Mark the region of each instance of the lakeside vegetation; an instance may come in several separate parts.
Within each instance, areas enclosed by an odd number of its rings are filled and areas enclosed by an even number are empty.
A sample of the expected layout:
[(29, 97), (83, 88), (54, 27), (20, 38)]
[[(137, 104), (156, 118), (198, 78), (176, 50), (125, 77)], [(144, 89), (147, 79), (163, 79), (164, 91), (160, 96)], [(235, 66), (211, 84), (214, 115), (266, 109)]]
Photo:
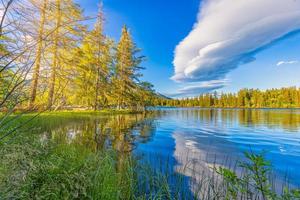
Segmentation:
[[(83, 16), (82, 8), (71, 0), (57, 0), (53, 1), (45, 0), (38, 1), (32, 0), (19, 1), (15, 0), (9, 0), (2, 3), (4, 14), (1, 18), (1, 36), (0, 53), (1, 57), (0, 74), (0, 110), (20, 109), (25, 110), (56, 110), (70, 108), (81, 109), (98, 110), (107, 108), (118, 109), (142, 110), (151, 102), (151, 98), (156, 96), (152, 84), (141, 80), (142, 62), (145, 58), (135, 44), (128, 28), (124, 24), (119, 41), (115, 41), (104, 33), (104, 26), (105, 18), (101, 4), (97, 16)], [(93, 29), (86, 25), (94, 23)]]
[(187, 107), (200, 107), (233, 108), (300, 108), (300, 88), (292, 87), (287, 88), (275, 89), (269, 89), (264, 91), (257, 89), (243, 89), (235, 93), (216, 93), (218, 92), (203, 94), (196, 97), (187, 98), (179, 99), (158, 99), (156, 105), (164, 106)]

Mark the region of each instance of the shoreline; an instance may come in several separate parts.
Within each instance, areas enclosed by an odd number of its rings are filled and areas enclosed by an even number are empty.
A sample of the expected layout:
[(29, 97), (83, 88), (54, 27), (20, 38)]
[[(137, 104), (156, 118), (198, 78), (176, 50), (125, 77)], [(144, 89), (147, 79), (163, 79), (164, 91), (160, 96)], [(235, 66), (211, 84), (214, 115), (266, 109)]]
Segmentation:
[(300, 110), (300, 107), (294, 107), (296, 108), (292, 107), (285, 108), (277, 107), (263, 107), (259, 108), (243, 107), (205, 107), (195, 106), (185, 107), (169, 106), (159, 106), (155, 107), (152, 108), (175, 108), (179, 109), (184, 108), (193, 108), (210, 109), (237, 109), (244, 110), (242, 109), (256, 110), (263, 109), (261, 110), (274, 109), (291, 110)]
[[(58, 110), (52, 111), (48, 110), (42, 111), (34, 110), (36, 111), (27, 111), (17, 110), (11, 113), (11, 115), (15, 115), (19, 114), (26, 115), (31, 115), (36, 114), (43, 115), (62, 114), (94, 114), (98, 115), (119, 114), (140, 114), (148, 111), (143, 111), (125, 110), (111, 110), (107, 109), (95, 111), (93, 110), (82, 110), (78, 109), (80, 110)], [(0, 111), (0, 115), (8, 113), (7, 111)]]

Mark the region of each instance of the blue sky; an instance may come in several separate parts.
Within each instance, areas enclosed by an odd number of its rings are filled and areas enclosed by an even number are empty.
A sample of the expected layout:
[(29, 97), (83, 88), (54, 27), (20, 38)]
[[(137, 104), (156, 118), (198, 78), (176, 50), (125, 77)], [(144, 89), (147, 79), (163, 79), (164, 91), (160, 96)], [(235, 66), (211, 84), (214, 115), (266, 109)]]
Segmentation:
[[(200, 0), (103, 0), (106, 21), (105, 28), (106, 34), (117, 40), (119, 38), (121, 27), (125, 24), (129, 27), (136, 43), (142, 50), (143, 54), (147, 57), (147, 61), (142, 64), (146, 67), (143, 79), (154, 84), (156, 90), (161, 93), (170, 95), (173, 94), (179, 94), (179, 96), (191, 96), (203, 91), (208, 91), (215, 88), (206, 86), (211, 84), (206, 81), (214, 81), (213, 84), (217, 84), (218, 91), (231, 92), (235, 92), (243, 87), (265, 89), (275, 87), (300, 86), (300, 63), (286, 64), (275, 66), (280, 61), (296, 61), (300, 60), (300, 35), (295, 34), (285, 38), (275, 43), (273, 41), (271, 46), (254, 54), (255, 61), (246, 64), (229, 67), (225, 71), (226, 73), (216, 76), (220, 70), (217, 66), (208, 72), (203, 70), (203, 68), (196, 68), (195, 73), (192, 77), (196, 77), (197, 81), (184, 80), (183, 83), (178, 83), (170, 79), (174, 74), (174, 68), (173, 61), (175, 57), (186, 56), (180, 52), (180, 48), (186, 48), (179, 45), (182, 40), (187, 37), (192, 30), (198, 27), (193, 25), (197, 22), (201, 25), (201, 12), (205, 13), (210, 7), (199, 10)], [(75, 0), (81, 5), (85, 12), (85, 15), (96, 15), (98, 0)], [(192, 84), (192, 88), (202, 85), (200, 88), (190, 93), (177, 93), (183, 88), (188, 87)], [(212, 74), (207, 76), (208, 80), (204, 80), (199, 74), (203, 73)], [(210, 22), (214, 26), (214, 17), (209, 15), (205, 18), (211, 18)], [(179, 46), (179, 53), (174, 54), (176, 46)], [(203, 28), (199, 26), (200, 31), (199, 35), (203, 34)], [(226, 31), (230, 34), (235, 30), (231, 28), (231, 32)], [(279, 32), (278, 36), (283, 33)], [(197, 46), (195, 46), (197, 52)]]
[(224, 90), (233, 92), (239, 89), (244, 88), (259, 88), (263, 89), (284, 87), (295, 86), (300, 87), (300, 64), (283, 65), (279, 66), (275, 65), (280, 61), (285, 60), (300, 60), (300, 34), (294, 36), (285, 38), (281, 41), (275, 44), (271, 47), (263, 51), (258, 53), (256, 57), (256, 61), (245, 65), (242, 65), (237, 69), (228, 74), (231, 82), (229, 86), (225, 87)]

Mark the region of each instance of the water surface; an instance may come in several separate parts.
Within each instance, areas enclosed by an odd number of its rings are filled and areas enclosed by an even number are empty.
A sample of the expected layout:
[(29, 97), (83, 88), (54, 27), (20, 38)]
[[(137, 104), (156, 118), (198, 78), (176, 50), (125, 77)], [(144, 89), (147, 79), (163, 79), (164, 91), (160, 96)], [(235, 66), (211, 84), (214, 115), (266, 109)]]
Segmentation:
[[(157, 108), (150, 113), (145, 114), (104, 116), (96, 116), (62, 122), (58, 127), (48, 127), (41, 131), (41, 141), (49, 139), (62, 143), (76, 143), (96, 150), (103, 150), (112, 148), (119, 152), (118, 158), (120, 162), (127, 156), (132, 154), (156, 157), (168, 158), (174, 171), (192, 161), (197, 164), (196, 168), (203, 169), (203, 167), (209, 169), (212, 164), (217, 165), (233, 165), (235, 160), (244, 160), (244, 151), (251, 151), (255, 153), (259, 153), (264, 152), (267, 159), (271, 161), (278, 181), (283, 181), (288, 174), (292, 185), (300, 186), (300, 110), (286, 109), (214, 109), (188, 108), (165, 108), (161, 109)], [(184, 174), (187, 178), (191, 175), (187, 170)]]

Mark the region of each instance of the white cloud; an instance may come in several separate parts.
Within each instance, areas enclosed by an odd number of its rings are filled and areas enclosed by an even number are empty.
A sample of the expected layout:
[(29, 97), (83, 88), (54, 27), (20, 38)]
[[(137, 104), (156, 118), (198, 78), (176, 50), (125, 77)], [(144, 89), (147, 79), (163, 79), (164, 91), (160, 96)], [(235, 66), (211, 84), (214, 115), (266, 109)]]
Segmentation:
[(196, 94), (201, 94), (205, 93), (222, 88), (223, 87), (228, 84), (228, 80), (226, 79), (222, 79), (224, 80), (217, 80), (198, 82), (190, 83), (185, 86), (181, 88), (175, 93), (171, 94), (167, 94), (167, 96), (176, 97), (189, 96), (193, 96)]
[(193, 82), (217, 80), (224, 79), (226, 74), (240, 65), (255, 60), (254, 56), (256, 52), (266, 47), (275, 41), (300, 28), (300, 0), (207, 0), (202, 3), (198, 17), (198, 21), (186, 38), (177, 45), (175, 52), (175, 57), (173, 62), (175, 67), (175, 73), (172, 79), (181, 82)]
[(279, 61), (276, 65), (276, 66), (287, 65), (297, 64), (300, 62), (296, 60), (291, 60), (293, 61)]

